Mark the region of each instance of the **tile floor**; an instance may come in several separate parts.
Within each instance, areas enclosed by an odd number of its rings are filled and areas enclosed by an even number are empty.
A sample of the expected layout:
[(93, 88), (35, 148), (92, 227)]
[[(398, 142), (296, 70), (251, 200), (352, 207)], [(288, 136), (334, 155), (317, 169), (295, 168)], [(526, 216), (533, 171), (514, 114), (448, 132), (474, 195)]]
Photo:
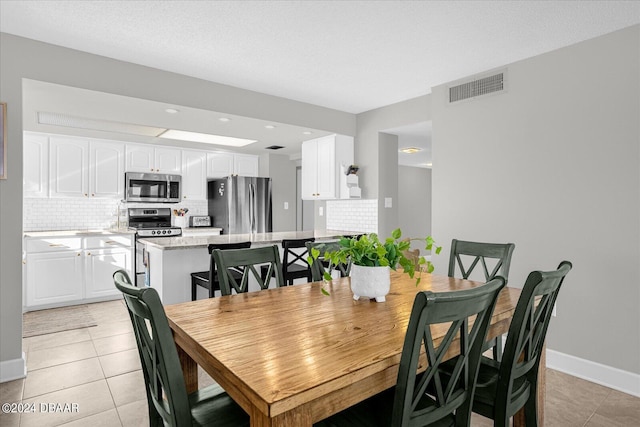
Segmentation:
[[(99, 325), (92, 327), (27, 338), (23, 339), (23, 349), (27, 356), (28, 377), (24, 379), (0, 384), (0, 403), (14, 402), (35, 403), (38, 409), (37, 413), (9, 414), (0, 413), (0, 427), (23, 426), (82, 426), (99, 427), (148, 425), (146, 397), (135, 341), (126, 309), (122, 301), (89, 304), (90, 311)], [(592, 427), (627, 427), (640, 425), (640, 399), (614, 390), (549, 369), (547, 373), (547, 397), (545, 423), (547, 427), (587, 426)], [(45, 412), (40, 410), (42, 403), (77, 404), (77, 411), (61, 412)], [(492, 426), (490, 420), (474, 414), (472, 427)], [(211, 378), (200, 370), (200, 385), (212, 384)]]

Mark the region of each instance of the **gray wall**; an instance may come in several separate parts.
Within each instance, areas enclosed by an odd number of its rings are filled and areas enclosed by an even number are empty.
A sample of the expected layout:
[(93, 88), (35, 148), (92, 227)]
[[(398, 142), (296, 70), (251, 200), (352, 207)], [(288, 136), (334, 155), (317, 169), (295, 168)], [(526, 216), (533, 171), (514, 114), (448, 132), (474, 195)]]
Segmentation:
[(2, 101), (8, 103), (8, 179), (0, 182), (0, 363), (4, 366), (21, 358), (21, 344), (22, 270), (21, 266), (22, 226), (22, 79), (26, 78), (179, 105), (216, 111), (320, 129), (347, 135), (355, 135), (356, 117), (351, 114), (192, 78), (13, 36), (1, 32), (0, 37), (0, 90)]
[[(357, 115), (357, 131), (354, 147), (355, 151), (354, 156), (356, 163), (360, 166), (359, 175), (363, 198), (372, 199), (378, 198), (379, 206), (378, 231), (383, 236), (387, 236), (398, 224), (397, 200), (398, 195), (396, 186), (386, 184), (390, 180), (397, 180), (397, 137), (395, 143), (395, 154), (391, 155), (391, 148), (383, 145), (383, 139), (388, 141), (389, 136), (381, 134), (384, 130), (425, 121), (431, 120), (431, 94), (419, 97), (366, 112)], [(394, 202), (392, 208), (384, 208), (384, 197), (392, 197)]]
[[(557, 317), (552, 319), (547, 344), (550, 349), (635, 373), (640, 373), (640, 129), (640, 26), (636, 26), (532, 58), (508, 65), (508, 91), (503, 94), (446, 106), (446, 86), (433, 88), (433, 232), (440, 242), (447, 243), (443, 251), (448, 254), (451, 238), (515, 243), (510, 278), (510, 285), (521, 286), (530, 270), (553, 269), (565, 258), (574, 264), (557, 302)], [(446, 271), (447, 256), (434, 257), (437, 271)]]
[[(432, 195), (431, 174), (431, 169), (406, 166), (398, 166), (398, 221), (403, 233), (404, 237), (414, 237), (423, 238), (431, 234), (431, 213), (432, 205), (431, 201)], [(416, 249), (420, 249), (422, 254), (427, 254), (424, 249), (425, 245), (418, 242), (412, 242), (412, 248)]]
[[(272, 208), (273, 232), (288, 231), (296, 230), (296, 166), (295, 161), (290, 161), (289, 156), (274, 154), (265, 154), (260, 156), (260, 176), (272, 177)], [(284, 209), (284, 202), (288, 203), (288, 209)]]

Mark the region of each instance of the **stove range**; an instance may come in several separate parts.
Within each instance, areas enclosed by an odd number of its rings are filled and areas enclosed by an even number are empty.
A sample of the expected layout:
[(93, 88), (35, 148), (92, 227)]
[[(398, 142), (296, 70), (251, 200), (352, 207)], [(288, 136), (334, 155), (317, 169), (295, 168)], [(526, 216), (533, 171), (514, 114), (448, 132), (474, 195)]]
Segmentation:
[(135, 230), (138, 237), (157, 237), (180, 236), (182, 233), (182, 229), (171, 225), (171, 208), (128, 208), (129, 220), (129, 228)]

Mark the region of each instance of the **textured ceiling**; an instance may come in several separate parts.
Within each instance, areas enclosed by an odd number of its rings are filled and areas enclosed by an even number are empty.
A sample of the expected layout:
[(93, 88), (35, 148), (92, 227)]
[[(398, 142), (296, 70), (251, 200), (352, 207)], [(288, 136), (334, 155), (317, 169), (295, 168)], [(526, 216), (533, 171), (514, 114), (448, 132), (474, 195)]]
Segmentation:
[(2, 1), (0, 5), (0, 30), (7, 33), (234, 86), (354, 113), (361, 112), (429, 93), (431, 87), (601, 35), (640, 22), (640, 2), (634, 1), (234, 1)]

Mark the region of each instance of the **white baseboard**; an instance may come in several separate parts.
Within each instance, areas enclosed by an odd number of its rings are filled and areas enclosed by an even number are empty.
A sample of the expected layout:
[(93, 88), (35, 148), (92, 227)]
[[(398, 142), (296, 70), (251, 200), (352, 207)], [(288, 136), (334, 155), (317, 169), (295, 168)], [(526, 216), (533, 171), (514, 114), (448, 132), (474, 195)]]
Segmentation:
[(22, 352), (22, 357), (19, 359), (14, 359), (0, 362), (0, 383), (6, 382), (22, 378), (25, 378), (27, 373), (25, 352)]
[(640, 375), (569, 355), (552, 350), (547, 350), (546, 355), (546, 367), (580, 378), (629, 394), (640, 397)]

